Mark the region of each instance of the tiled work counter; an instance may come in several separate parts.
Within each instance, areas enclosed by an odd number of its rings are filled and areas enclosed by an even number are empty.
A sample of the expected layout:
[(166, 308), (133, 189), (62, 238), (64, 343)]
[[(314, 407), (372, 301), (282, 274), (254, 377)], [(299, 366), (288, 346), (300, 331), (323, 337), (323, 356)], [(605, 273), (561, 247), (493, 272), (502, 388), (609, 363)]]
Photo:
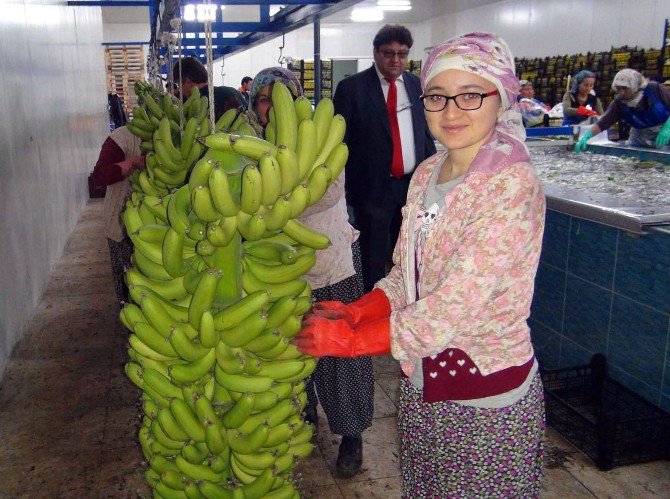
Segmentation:
[(552, 151), (532, 149), (533, 158), (547, 195), (547, 213), (542, 255), (537, 277), (530, 321), (534, 345), (540, 361), (545, 368), (563, 367), (587, 363), (593, 353), (600, 352), (607, 355), (611, 376), (640, 395), (666, 410), (670, 410), (670, 230), (670, 199), (670, 166), (659, 162), (667, 158), (648, 153), (640, 160), (590, 154), (577, 155), (563, 150), (552, 157)]

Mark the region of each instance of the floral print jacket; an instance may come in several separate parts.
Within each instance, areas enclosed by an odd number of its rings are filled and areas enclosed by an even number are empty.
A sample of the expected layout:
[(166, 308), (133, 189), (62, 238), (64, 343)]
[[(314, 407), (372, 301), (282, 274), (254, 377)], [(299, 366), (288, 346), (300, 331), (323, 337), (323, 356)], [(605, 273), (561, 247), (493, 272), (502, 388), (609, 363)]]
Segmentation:
[(463, 181), (445, 196), (445, 205), (429, 228), (421, 258), (421, 270), (418, 279), (415, 273), (415, 239), (424, 216), (423, 200), (431, 175), (446, 159), (448, 152), (439, 152), (418, 166), (410, 185), (400, 235), (394, 253), (394, 266), (389, 275), (376, 284), (386, 293), (391, 303), (391, 340), (393, 356), (400, 361), (404, 372), (410, 376), (422, 358), (438, 354), (448, 348), (457, 348), (467, 353), (484, 375), (527, 362), (533, 355), (529, 328), (526, 321), (529, 315), (535, 277), (541, 249), (545, 212), (545, 198), (539, 181), (529, 162), (471, 167)]

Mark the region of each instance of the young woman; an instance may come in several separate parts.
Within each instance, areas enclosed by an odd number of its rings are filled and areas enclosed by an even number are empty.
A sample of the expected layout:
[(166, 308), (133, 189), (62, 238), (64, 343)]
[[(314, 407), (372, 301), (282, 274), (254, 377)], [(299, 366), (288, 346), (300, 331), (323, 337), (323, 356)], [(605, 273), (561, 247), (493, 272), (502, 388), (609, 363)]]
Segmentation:
[[(317, 424), (317, 406), (320, 401), (328, 420), (331, 432), (342, 436), (336, 466), (339, 477), (348, 478), (358, 473), (362, 464), (362, 432), (372, 424), (374, 391), (374, 381), (371, 357), (366, 356), (353, 359), (330, 357), (321, 358), (307, 385), (308, 403), (306, 410), (306, 420)], [(328, 188), (323, 198), (300, 215), (298, 220), (328, 236), (332, 244), (328, 249), (318, 251), (316, 264), (305, 277), (311, 285), (314, 301), (337, 300), (347, 303), (360, 298), (363, 293), (363, 285), (360, 250), (357, 240), (358, 234), (349, 224), (344, 195), (344, 174)], [(250, 107), (264, 128), (268, 123), (270, 110), (272, 106), (272, 84), (279, 81), (288, 87), (294, 99), (302, 95), (301, 84), (289, 69), (278, 67), (263, 69), (254, 79), (250, 91)]]
[(447, 148), (420, 164), (411, 182), (391, 273), (358, 301), (348, 305), (335, 302), (317, 304), (295, 342), (301, 350), (314, 356), (335, 355), (346, 357), (392, 353), (405, 373), (400, 386), (399, 426), (403, 497), (535, 497), (539, 496), (544, 418), (543, 392), (527, 324), (544, 228), (545, 201), (541, 186), (531, 166), (516, 102), (519, 86), (512, 54), (504, 41), (489, 33), (471, 33), (440, 44), (432, 51), (422, 71), (423, 102), (430, 131)]
[(576, 125), (581, 123), (593, 116), (601, 116), (603, 113), (603, 108), (600, 99), (592, 92), (595, 84), (595, 74), (587, 70), (581, 70), (574, 76), (572, 85), (570, 90), (564, 94), (563, 101), (563, 112), (564, 114), (563, 125)]

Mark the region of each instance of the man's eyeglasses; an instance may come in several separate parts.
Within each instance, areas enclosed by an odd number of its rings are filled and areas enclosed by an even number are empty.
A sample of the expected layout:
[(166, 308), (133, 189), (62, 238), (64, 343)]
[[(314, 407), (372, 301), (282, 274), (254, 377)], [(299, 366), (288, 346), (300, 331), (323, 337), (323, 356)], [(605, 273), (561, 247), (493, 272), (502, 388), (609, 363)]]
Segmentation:
[(432, 94), (422, 95), (420, 98), (426, 111), (433, 112), (439, 112), (444, 110), (447, 106), (449, 100), (453, 100), (459, 109), (467, 111), (479, 109), (482, 105), (484, 98), (499, 94), (498, 89), (487, 93), (476, 93), (470, 92), (458, 94), (454, 96), (450, 96), (438, 94)]
[(399, 60), (404, 60), (408, 58), (409, 53), (408, 51), (404, 51), (384, 50), (380, 50), (380, 51), (384, 58), (388, 59), (392, 59), (397, 56)]

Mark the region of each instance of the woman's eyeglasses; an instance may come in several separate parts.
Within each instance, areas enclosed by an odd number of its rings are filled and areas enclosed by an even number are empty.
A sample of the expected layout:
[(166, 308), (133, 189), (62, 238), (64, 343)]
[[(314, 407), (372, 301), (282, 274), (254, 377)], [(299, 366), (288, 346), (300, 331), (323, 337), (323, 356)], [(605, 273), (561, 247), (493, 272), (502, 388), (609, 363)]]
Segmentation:
[(459, 109), (467, 111), (479, 109), (482, 105), (484, 98), (499, 94), (498, 89), (487, 93), (476, 93), (470, 92), (458, 94), (454, 96), (450, 96), (438, 94), (432, 94), (422, 95), (420, 98), (426, 111), (433, 112), (439, 112), (444, 110), (447, 106), (449, 100), (453, 100)]

